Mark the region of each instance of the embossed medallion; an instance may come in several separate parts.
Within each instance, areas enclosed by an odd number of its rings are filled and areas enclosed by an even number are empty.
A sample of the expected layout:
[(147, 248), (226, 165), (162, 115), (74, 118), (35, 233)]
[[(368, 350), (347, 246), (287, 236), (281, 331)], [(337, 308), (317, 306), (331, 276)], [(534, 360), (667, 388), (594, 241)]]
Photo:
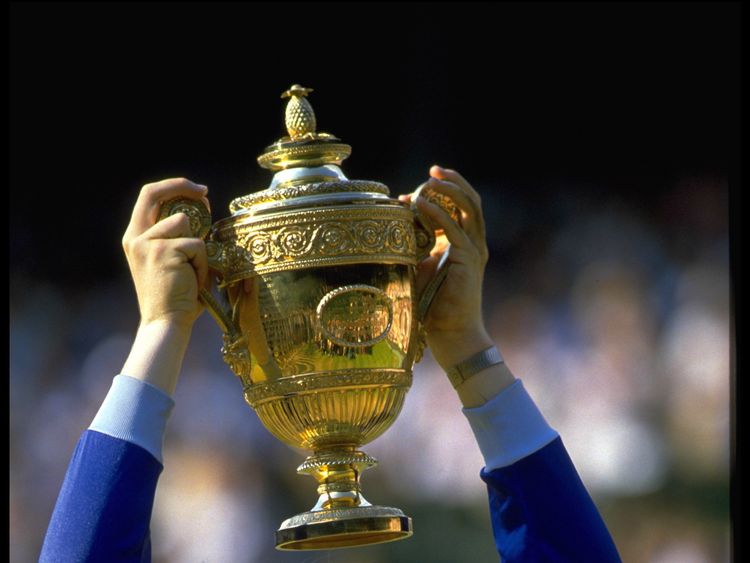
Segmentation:
[(384, 339), (388, 334), (393, 322), (393, 304), (388, 295), (378, 288), (362, 284), (339, 287), (326, 294), (319, 303), (316, 312), (318, 327), (326, 338), (341, 346), (356, 348), (372, 346)]

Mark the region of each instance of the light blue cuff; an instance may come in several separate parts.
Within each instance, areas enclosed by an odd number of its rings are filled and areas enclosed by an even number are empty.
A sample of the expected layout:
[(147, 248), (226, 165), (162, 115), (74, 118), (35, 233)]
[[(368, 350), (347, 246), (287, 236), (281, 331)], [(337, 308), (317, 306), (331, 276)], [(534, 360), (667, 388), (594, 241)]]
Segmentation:
[(480, 407), (464, 408), (463, 412), (470, 424), (484, 458), (487, 470), (492, 470), (510, 465), (539, 450), (558, 437), (558, 433), (550, 427), (522, 384), (521, 380), (516, 380), (513, 384), (504, 390)]
[(130, 442), (143, 448), (153, 455), (162, 464), (162, 443), (167, 421), (174, 406), (174, 400), (161, 390), (147, 383), (126, 375), (117, 375), (103, 403), (88, 429), (97, 431)]

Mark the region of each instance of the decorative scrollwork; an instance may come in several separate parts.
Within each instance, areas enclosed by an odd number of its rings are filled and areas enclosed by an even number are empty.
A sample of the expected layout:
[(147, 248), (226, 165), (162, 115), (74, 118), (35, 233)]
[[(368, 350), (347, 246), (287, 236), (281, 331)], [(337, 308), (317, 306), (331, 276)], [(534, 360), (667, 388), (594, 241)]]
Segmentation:
[(225, 283), (230, 283), (254, 273), (259, 274), (301, 268), (371, 262), (400, 263), (410, 265), (416, 264), (418, 249), (413, 214), (407, 209), (397, 206), (382, 208), (371, 206), (361, 208), (306, 210), (277, 217), (231, 218), (214, 232), (214, 241), (222, 247), (221, 258)]
[(364, 248), (377, 249), (383, 247), (385, 236), (385, 232), (377, 221), (369, 221), (365, 220), (356, 225), (358, 239)]
[(289, 226), (281, 229), (273, 238), (275, 245), (273, 249), (275, 252), (275, 258), (279, 259), (287, 257), (295, 258), (309, 253), (312, 239), (309, 229), (299, 226)]
[(322, 254), (335, 256), (351, 250), (356, 246), (355, 239), (346, 227), (345, 223), (328, 223), (320, 226), (316, 231), (316, 237), (319, 242), (319, 249)]
[(394, 222), (388, 225), (387, 238), (388, 247), (393, 251), (398, 252), (406, 251), (405, 250), (410, 247), (413, 237), (409, 237), (409, 233), (402, 223)]
[(264, 264), (272, 258), (272, 242), (270, 237), (267, 233), (259, 232), (261, 233), (256, 233), (249, 237), (247, 244), (247, 248), (249, 251), (252, 262), (259, 265)]

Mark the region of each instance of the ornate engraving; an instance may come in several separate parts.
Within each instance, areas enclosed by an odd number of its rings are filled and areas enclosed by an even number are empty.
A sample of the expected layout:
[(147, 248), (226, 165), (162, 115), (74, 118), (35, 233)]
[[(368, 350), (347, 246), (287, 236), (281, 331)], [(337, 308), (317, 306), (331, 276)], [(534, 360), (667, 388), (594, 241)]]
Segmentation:
[(264, 264), (272, 258), (273, 254), (272, 248), (273, 246), (271, 238), (268, 233), (259, 232), (250, 236), (247, 243), (246, 246), (250, 253), (250, 260), (254, 263), (259, 265)]
[(204, 204), (200, 201), (181, 197), (169, 201), (163, 204), (160, 210), (159, 220), (161, 220), (177, 213), (183, 213), (188, 217), (189, 223), (189, 227), (193, 236), (200, 238), (204, 238), (210, 230), (211, 226), (211, 217), (210, 213)]
[(359, 284), (340, 287), (326, 294), (320, 301), (316, 310), (317, 325), (323, 336), (338, 345), (354, 348), (362, 348), (372, 346), (387, 337), (393, 323), (394, 311), (393, 302), (385, 292), (373, 286)]
[(335, 372), (310, 373), (298, 376), (286, 377), (273, 381), (263, 382), (245, 387), (245, 396), (247, 401), (254, 408), (267, 401), (288, 396), (294, 396), (328, 389), (369, 386), (375, 386), (380, 388), (397, 387), (409, 389), (412, 382), (412, 372), (399, 369), (380, 369), (364, 368), (360, 369), (342, 370)]
[(285, 185), (261, 191), (234, 199), (230, 204), (230, 212), (235, 213), (244, 209), (248, 209), (258, 204), (277, 201), (283, 201), (304, 196), (337, 193), (375, 193), (389, 195), (390, 191), (387, 186), (379, 182), (363, 180), (348, 180), (344, 181), (309, 182), (302, 184), (289, 186)]
[(281, 228), (272, 240), (275, 240), (276, 244), (272, 248), (272, 252), (276, 251), (273, 257), (278, 260), (288, 257), (292, 258), (296, 257), (303, 256), (309, 253), (312, 242), (312, 233), (310, 229), (298, 226), (291, 226)]
[(316, 229), (318, 236), (320, 253), (324, 255), (334, 256), (349, 252), (354, 248), (357, 243), (354, 234), (347, 229), (347, 224), (338, 222), (325, 224)]
[(309, 166), (317, 166), (327, 164), (339, 164), (351, 154), (351, 148), (348, 144), (334, 142), (335, 137), (324, 137), (322, 133), (307, 135), (298, 141), (281, 141), (277, 145), (269, 147), (257, 160), (260, 166), (275, 171), (302, 165)]
[(373, 206), (353, 206), (345, 209), (328, 208), (290, 212), (281, 217), (231, 218), (215, 231), (214, 241), (220, 245), (225, 285), (250, 275), (310, 267), (371, 262), (397, 263), (415, 265), (417, 257), (417, 243), (413, 215), (408, 209), (398, 206), (384, 208)]
[(384, 243), (385, 233), (379, 224), (375, 221), (363, 220), (356, 226), (358, 238), (364, 248), (369, 248), (376, 250), (382, 247)]

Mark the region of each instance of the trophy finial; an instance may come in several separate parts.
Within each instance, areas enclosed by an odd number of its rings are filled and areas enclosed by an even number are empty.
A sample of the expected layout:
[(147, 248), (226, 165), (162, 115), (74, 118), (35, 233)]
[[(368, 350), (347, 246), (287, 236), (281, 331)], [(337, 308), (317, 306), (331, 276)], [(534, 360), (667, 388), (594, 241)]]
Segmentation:
[(351, 154), (351, 148), (329, 133), (317, 132), (315, 113), (306, 96), (314, 90), (297, 84), (293, 85), (281, 94), (281, 98), (289, 98), (285, 112), (285, 123), (288, 134), (266, 148), (257, 160), (260, 166), (275, 171), (301, 167), (311, 168), (329, 165), (339, 165)]
[(293, 141), (307, 137), (314, 138), (316, 131), (316, 121), (315, 114), (311, 105), (305, 97), (314, 90), (310, 88), (305, 88), (298, 84), (294, 84), (289, 89), (282, 93), (281, 98), (290, 98), (285, 111), (285, 124), (290, 137)]

